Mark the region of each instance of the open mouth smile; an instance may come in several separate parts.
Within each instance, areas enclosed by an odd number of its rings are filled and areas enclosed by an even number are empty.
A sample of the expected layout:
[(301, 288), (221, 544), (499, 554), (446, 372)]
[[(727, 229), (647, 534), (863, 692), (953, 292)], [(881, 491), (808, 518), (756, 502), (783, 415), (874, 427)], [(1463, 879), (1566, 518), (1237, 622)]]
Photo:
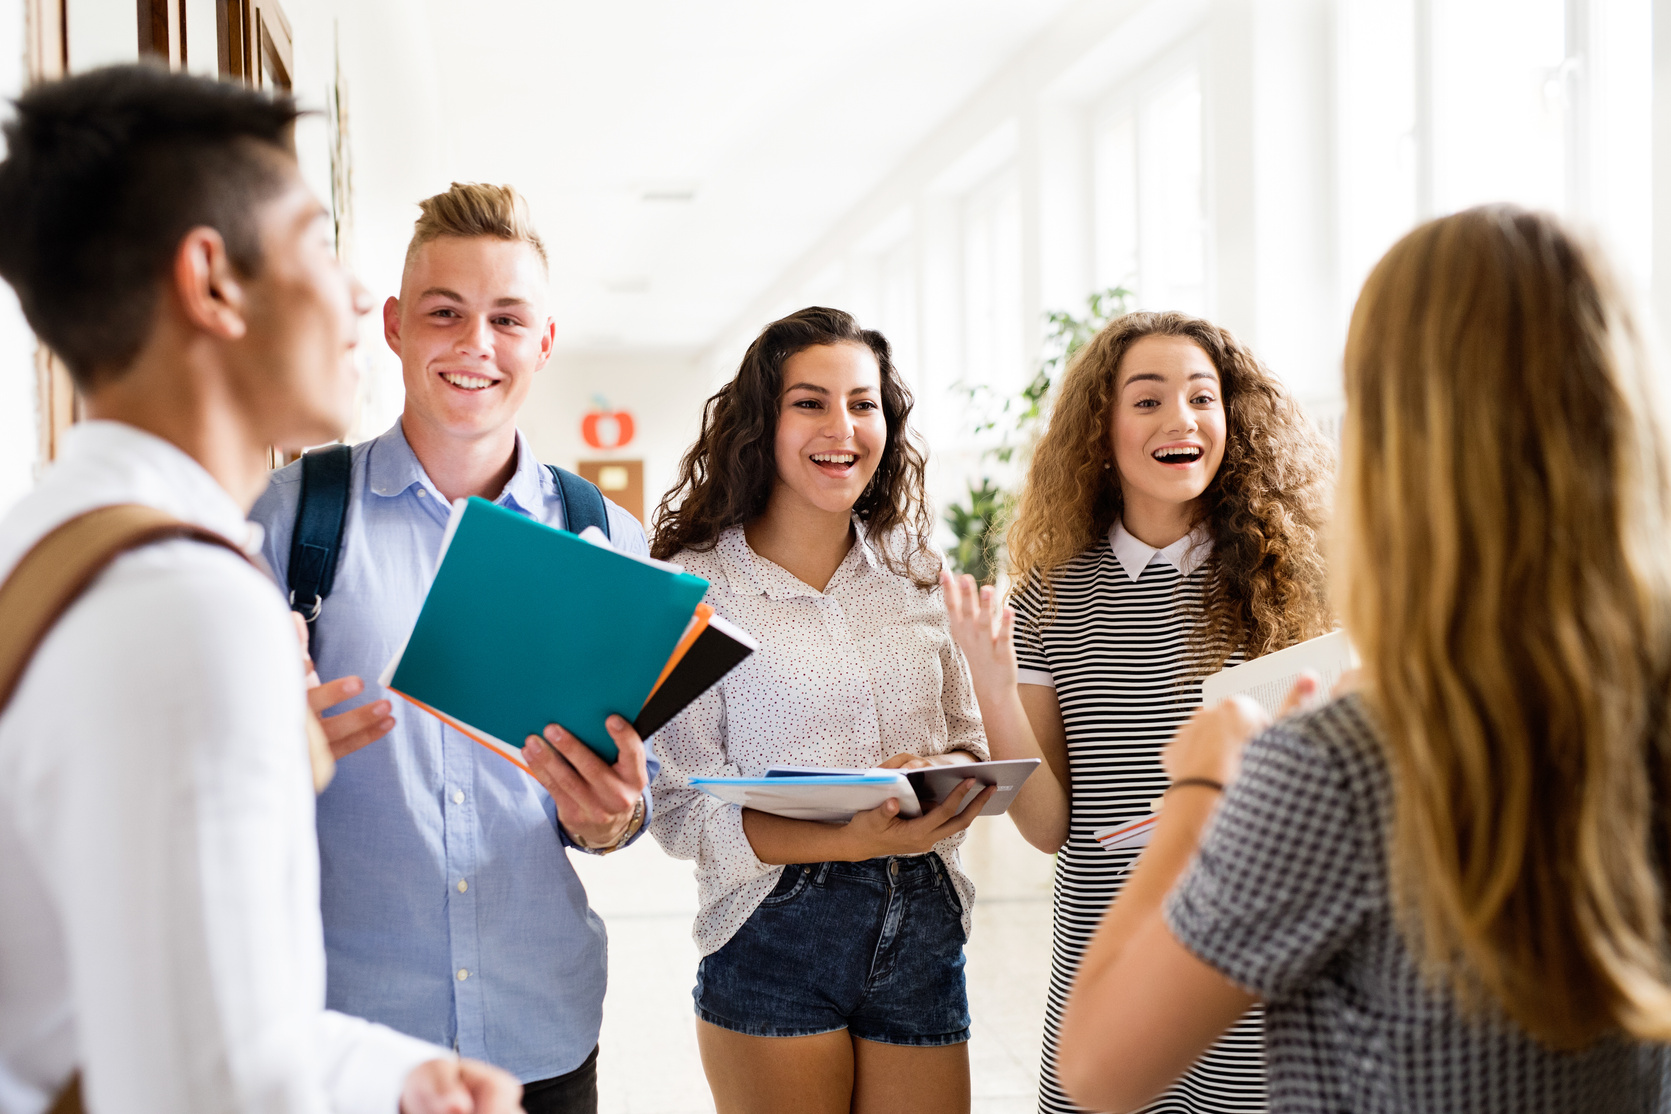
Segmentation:
[(441, 372), (440, 377), (450, 385), (458, 389), (469, 392), (481, 391), (493, 386), (497, 385), (498, 381), (486, 376), (457, 372)]
[(845, 476), (850, 474), (856, 464), (858, 454), (851, 452), (836, 451), (834, 452), (822, 452), (810, 454), (809, 458), (821, 472), (834, 476)]
[(1161, 446), (1150, 455), (1158, 462), (1165, 465), (1184, 466), (1193, 464), (1200, 460), (1204, 454), (1200, 446), (1189, 444)]

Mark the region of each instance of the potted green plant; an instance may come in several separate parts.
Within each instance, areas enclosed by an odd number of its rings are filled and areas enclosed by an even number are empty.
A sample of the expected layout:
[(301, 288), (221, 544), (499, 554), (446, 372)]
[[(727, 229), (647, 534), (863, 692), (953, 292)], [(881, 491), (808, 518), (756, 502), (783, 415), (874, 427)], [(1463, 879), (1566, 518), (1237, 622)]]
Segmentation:
[(954, 571), (974, 576), (980, 583), (993, 583), (1002, 565), (1002, 537), (1016, 494), (1009, 486), (1015, 482), (1016, 451), (1030, 448), (1046, 423), (1051, 388), (1074, 355), (1110, 321), (1133, 310), (1134, 291), (1122, 285), (1096, 292), (1087, 299), (1087, 311), (1080, 317), (1064, 310), (1047, 313), (1046, 354), (1032, 380), (1016, 395), (1000, 398), (983, 385), (961, 387), (976, 418), (970, 431), (975, 438), (996, 430), (999, 438), (980, 452), (981, 475), (969, 484), (965, 500), (949, 503), (944, 518), (955, 539), (947, 554)]

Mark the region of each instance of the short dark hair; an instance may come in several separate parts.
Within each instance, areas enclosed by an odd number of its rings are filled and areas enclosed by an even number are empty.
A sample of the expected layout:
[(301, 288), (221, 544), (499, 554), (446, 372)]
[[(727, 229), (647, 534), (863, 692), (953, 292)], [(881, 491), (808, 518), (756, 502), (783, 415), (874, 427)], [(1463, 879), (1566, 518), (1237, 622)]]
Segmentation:
[(254, 208), (277, 192), (282, 181), (271, 153), (293, 157), (292, 124), (299, 114), (292, 99), (146, 65), (121, 65), (35, 86), (15, 101), (16, 115), (2, 127), (8, 153), (0, 166), (0, 273), (15, 289), (28, 322), (84, 389), (131, 363), (149, 336), (160, 285), (182, 237), (193, 227), (208, 226), (222, 234), (232, 263), (242, 274), (256, 274), (262, 257)]

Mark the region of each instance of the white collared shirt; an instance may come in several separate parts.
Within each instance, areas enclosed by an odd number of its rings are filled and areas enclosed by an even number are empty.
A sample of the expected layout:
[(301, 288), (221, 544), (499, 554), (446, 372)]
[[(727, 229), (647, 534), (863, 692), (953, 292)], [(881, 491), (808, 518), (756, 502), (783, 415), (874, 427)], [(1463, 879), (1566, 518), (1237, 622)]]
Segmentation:
[[(761, 648), (655, 735), (663, 767), (652, 789), (655, 801), (652, 832), (670, 856), (696, 860), (700, 908), (693, 934), (703, 956), (726, 944), (776, 885), (783, 868), (760, 861), (742, 827), (741, 810), (689, 786), (691, 776), (759, 776), (771, 765), (869, 768), (900, 752), (932, 757), (958, 748), (985, 759), (987, 747), (967, 665), (952, 639), (940, 589), (925, 590), (886, 568), (859, 527), (859, 538), (821, 593), (750, 549), (741, 527), (730, 528), (708, 552), (682, 550), (672, 559), (711, 583), (705, 600), (719, 613), (755, 635)], [(966, 933), (975, 889), (958, 862), (959, 833), (936, 846), (962, 902)]]
[[(76, 1067), (88, 1109), (130, 1113), (392, 1111), (409, 1070), (443, 1051), (377, 1025), (326, 1011), (313, 789), (305, 747), (303, 684), (296, 633), (275, 585), (235, 555), (200, 543), (171, 540), (120, 557), (67, 612), (38, 649), (0, 725), (0, 1113), (38, 1114)], [(117, 503), (142, 502), (235, 539), (252, 541), (241, 509), (192, 458), (159, 438), (118, 423), (89, 421), (71, 429), (61, 461), (0, 523), (0, 578), (51, 529), (84, 511)]]
[[(1118, 519), (1107, 534), (1111, 551), (1129, 580), (1134, 583), (1139, 581), (1146, 569), (1157, 563), (1171, 566), (1186, 578), (1195, 571), (1212, 555), (1213, 543), (1210, 531), (1205, 524), (1198, 525), (1183, 537), (1164, 547), (1158, 549), (1143, 542), (1128, 531)], [(1055, 688), (1052, 674), (1042, 669), (1020, 668), (1017, 683)]]

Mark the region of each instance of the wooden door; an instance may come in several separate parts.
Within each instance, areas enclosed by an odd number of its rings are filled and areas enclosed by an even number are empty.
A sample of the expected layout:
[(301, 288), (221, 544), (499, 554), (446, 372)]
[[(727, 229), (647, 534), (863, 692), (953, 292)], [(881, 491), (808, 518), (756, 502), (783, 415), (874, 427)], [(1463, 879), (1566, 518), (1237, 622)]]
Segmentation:
[(581, 460), (578, 466), (578, 474), (597, 485), (604, 495), (630, 513), (644, 525), (645, 518), (643, 461), (638, 459), (611, 459), (607, 460)]
[(257, 88), (290, 91), (293, 86), (293, 36), (289, 22), (277, 0), (217, 0), (219, 70), (223, 78), (247, 83)]

